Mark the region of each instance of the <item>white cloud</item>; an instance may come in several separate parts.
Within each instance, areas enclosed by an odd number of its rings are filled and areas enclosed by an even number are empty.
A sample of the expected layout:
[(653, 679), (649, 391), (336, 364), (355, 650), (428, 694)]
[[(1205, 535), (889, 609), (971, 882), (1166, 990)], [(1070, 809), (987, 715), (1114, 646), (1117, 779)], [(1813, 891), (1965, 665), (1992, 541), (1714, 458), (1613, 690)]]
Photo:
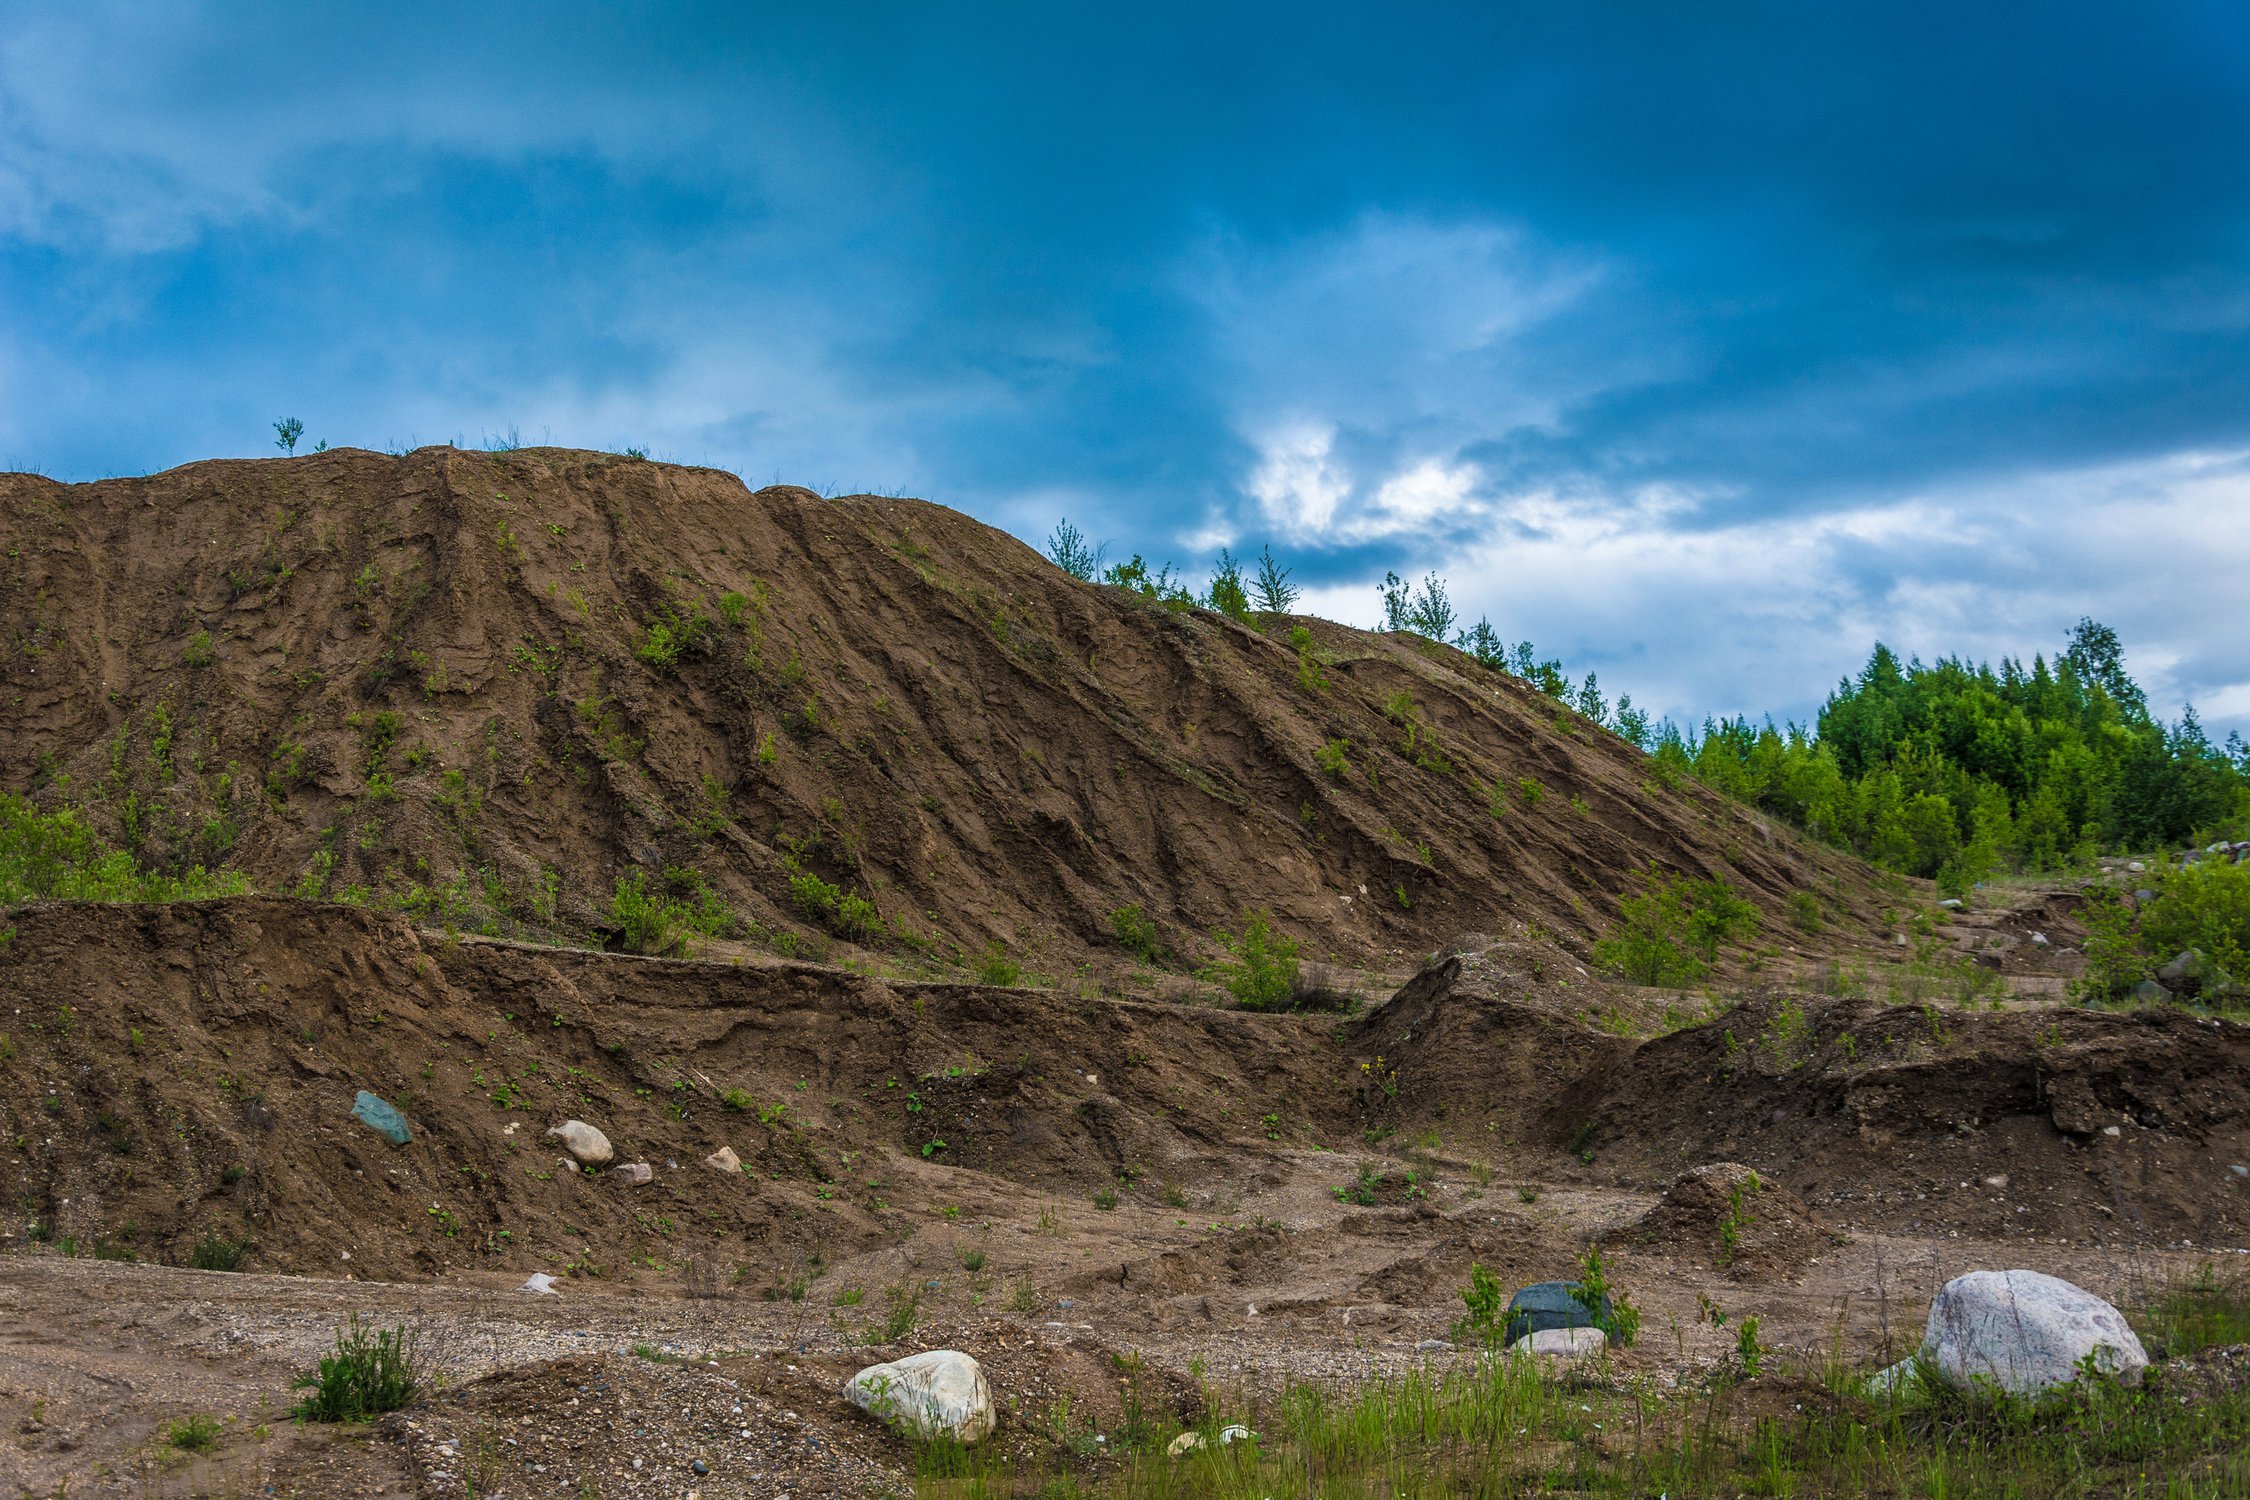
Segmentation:
[(1354, 490), (1349, 472), (1333, 459), (1334, 427), (1299, 422), (1278, 429), (1259, 443), (1259, 462), (1244, 487), (1270, 521), (1289, 537), (1321, 537), (1334, 525), (1338, 511)]
[[(1837, 679), (1860, 668), (1877, 639), (1903, 654), (1981, 659), (2056, 653), (2082, 614), (2116, 627), (2156, 712), (2169, 719), (2192, 697), (2215, 736), (2250, 727), (2250, 642), (2236, 581), (2250, 576), (2250, 454), (2194, 454), (1952, 487), (1824, 515), (1771, 517), (1704, 529), (1692, 525), (1692, 498), (1668, 490), (1623, 497), (1524, 495), (1497, 507), (1502, 526), (1477, 545), (1415, 560), (1451, 579), (1454, 600), (1470, 620), (1486, 613), (1510, 639), (1526, 635), (1576, 673), (1597, 668), (1609, 693), (1628, 688), (1641, 706), (1696, 722), (1708, 714), (1809, 718)], [(1375, 592), (1364, 582), (1321, 591), (1342, 617), (1372, 623)]]

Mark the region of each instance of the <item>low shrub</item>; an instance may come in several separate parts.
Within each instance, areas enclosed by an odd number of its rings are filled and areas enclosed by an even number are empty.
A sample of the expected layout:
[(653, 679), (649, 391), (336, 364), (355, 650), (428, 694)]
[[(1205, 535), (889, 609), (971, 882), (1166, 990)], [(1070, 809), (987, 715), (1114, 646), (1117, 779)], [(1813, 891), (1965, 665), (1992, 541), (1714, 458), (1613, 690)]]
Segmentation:
[(299, 1377), (291, 1387), (308, 1392), (292, 1412), (300, 1420), (330, 1422), (364, 1422), (407, 1405), (419, 1396), (427, 1384), (415, 1339), (403, 1327), (379, 1331), (366, 1330), (355, 1315), (347, 1327), (337, 1332), (335, 1352), (322, 1357), (316, 1371)]
[(2078, 989), (2089, 998), (2121, 998), (2183, 952), (2202, 956), (2195, 997), (2207, 1003), (2236, 1006), (2250, 1000), (2250, 866), (2208, 857), (2175, 870), (2148, 873), (2153, 898), (2135, 908), (2107, 886), (2087, 886), (2081, 914), (2089, 932), (2084, 946), (2087, 962)]
[(1112, 934), (1143, 963), (1154, 964), (1161, 954), (1161, 936), (1158, 928), (1138, 904), (1128, 904), (1113, 910), (1108, 919)]
[(1619, 927), (1592, 947), (1596, 964), (1643, 985), (1688, 984), (1709, 975), (1723, 946), (1745, 939), (1757, 930), (1758, 912), (1723, 880), (1659, 879), (1652, 874), (1648, 890), (1622, 900)]
[(1202, 976), (1222, 984), (1243, 1009), (1273, 1011), (1291, 1009), (1296, 1001), (1300, 969), (1297, 942), (1276, 930), (1266, 912), (1251, 911), (1238, 934), (1222, 931), (1216, 935), (1232, 956), (1207, 967)]
[(609, 913), (613, 950), (659, 956), (686, 956), (692, 951), (695, 936), (722, 937), (735, 929), (735, 917), (722, 898), (692, 870), (674, 866), (665, 872), (666, 888), (651, 889), (644, 871), (636, 869), (616, 881)]
[(197, 1240), (190, 1253), (189, 1264), (193, 1269), (221, 1272), (237, 1272), (255, 1243), (247, 1233), (235, 1239), (215, 1231), (206, 1231)]

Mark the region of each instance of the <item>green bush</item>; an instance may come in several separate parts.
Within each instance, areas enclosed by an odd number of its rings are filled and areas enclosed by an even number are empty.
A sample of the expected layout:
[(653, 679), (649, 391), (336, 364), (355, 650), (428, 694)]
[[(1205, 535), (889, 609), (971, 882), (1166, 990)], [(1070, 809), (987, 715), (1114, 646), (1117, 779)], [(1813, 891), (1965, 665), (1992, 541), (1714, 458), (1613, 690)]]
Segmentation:
[(1240, 564), (1232, 558), (1229, 549), (1223, 549), (1207, 592), (1208, 606), (1238, 621), (1247, 622), (1250, 617), (1250, 604)]
[(1161, 935), (1155, 923), (1147, 917), (1138, 904), (1128, 904), (1111, 911), (1108, 921), (1112, 934), (1143, 963), (1155, 963), (1161, 954)]
[(2159, 965), (2186, 950), (2199, 951), (2214, 969), (2226, 975), (2237, 995), (2250, 987), (2250, 865), (2205, 858), (2162, 877), (2153, 900), (2138, 914), (2142, 938)]
[(635, 647), (635, 656), (661, 671), (673, 671), (683, 656), (708, 650), (712, 621), (694, 609), (675, 605), (667, 608), (657, 617), (645, 623), (641, 636)]
[(695, 936), (723, 937), (734, 929), (735, 917), (722, 898), (694, 870), (674, 866), (665, 871), (666, 889), (650, 889), (645, 872), (637, 868), (616, 881), (609, 911), (609, 925), (615, 934), (612, 944), (614, 950), (659, 956), (686, 956), (692, 952)]
[(298, 1378), (291, 1387), (309, 1392), (292, 1411), (298, 1420), (333, 1422), (364, 1422), (413, 1402), (426, 1384), (416, 1343), (403, 1327), (384, 1331), (366, 1331), (355, 1315), (347, 1328), (338, 1331), (334, 1353), (323, 1356), (316, 1371)]
[(844, 938), (862, 941), (883, 931), (884, 924), (878, 909), (871, 901), (833, 885), (814, 872), (796, 868), (788, 875), (791, 903), (803, 917)]
[(44, 814), (18, 795), (0, 793), (0, 906), (38, 899), (126, 902), (161, 902), (243, 894), (250, 890), (248, 879), (234, 871), (207, 872), (199, 865), (176, 877), (147, 873), (128, 854), (107, 848), (84, 823), (75, 808)]
[(2184, 951), (2201, 953), (2207, 969), (2198, 1000), (2235, 1005), (2250, 997), (2250, 866), (2205, 858), (2180, 869), (2146, 874), (2153, 888), (2152, 899), (2133, 909), (2117, 892), (2104, 886), (2087, 886), (2081, 916), (2089, 931), (2084, 947), (2088, 963), (2078, 984), (2081, 993), (2094, 998), (2120, 998)]
[(231, 1238), (216, 1231), (206, 1231), (197, 1240), (190, 1253), (189, 1264), (192, 1269), (232, 1273), (238, 1270), (255, 1243), (247, 1233), (238, 1238)]
[(1470, 1267), (1470, 1284), (1459, 1293), (1465, 1305), (1465, 1316), (1453, 1326), (1454, 1337), (1459, 1341), (1497, 1348), (1505, 1337), (1506, 1313), (1509, 1297), (1502, 1282), (1479, 1261)]
[(1241, 933), (1218, 932), (1218, 938), (1229, 950), (1232, 957), (1209, 966), (1202, 976), (1220, 982), (1244, 1009), (1269, 1011), (1284, 1010), (1293, 1007), (1299, 978), (1298, 942), (1276, 931), (1267, 913), (1254, 910), (1246, 917)]
[(204, 1452), (215, 1446), (222, 1432), (222, 1425), (218, 1418), (209, 1414), (197, 1413), (169, 1422), (165, 1429), (165, 1441), (171, 1447), (186, 1452)]
[(988, 985), (1008, 987), (1020, 984), (1022, 980), (1022, 969), (1020, 964), (1010, 957), (1004, 944), (997, 939), (987, 946), (978, 959), (976, 970), (979, 981)]
[[(1607, 1265), (1596, 1245), (1589, 1244), (1580, 1262), (1580, 1273), (1571, 1293), (1615, 1346), (1628, 1346), (1636, 1340), (1642, 1316), (1622, 1291), (1610, 1283)], [(1608, 1305), (1607, 1313), (1603, 1313), (1605, 1298)]]
[(1639, 983), (1653, 985), (1690, 983), (1708, 976), (1723, 946), (1743, 940), (1757, 930), (1758, 911), (1721, 880), (1658, 879), (1652, 875), (1650, 889), (1622, 901), (1619, 928), (1593, 945), (1595, 963)]

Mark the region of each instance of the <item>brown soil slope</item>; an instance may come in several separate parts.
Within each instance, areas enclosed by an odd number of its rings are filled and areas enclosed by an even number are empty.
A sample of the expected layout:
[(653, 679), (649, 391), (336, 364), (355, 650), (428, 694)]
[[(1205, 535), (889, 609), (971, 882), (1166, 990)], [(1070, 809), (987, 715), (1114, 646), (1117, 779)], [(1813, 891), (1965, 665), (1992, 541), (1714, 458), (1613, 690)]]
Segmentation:
[[(674, 1274), (693, 1257), (770, 1276), (816, 1250), (832, 1259), (901, 1243), (936, 1223), (1000, 1221), (1036, 1242), (1046, 1207), (1075, 1207), (1091, 1286), (1192, 1296), (1238, 1283), (1276, 1290), (1367, 1276), (1369, 1297), (1445, 1301), (1470, 1257), (1526, 1273), (1569, 1256), (1485, 1203), (1460, 1222), (1427, 1220), (1443, 1180), (1449, 1206), (1470, 1204), (1469, 1169), (1647, 1190), (1704, 1161), (1740, 1160), (1811, 1202), (1826, 1222), (2079, 1239), (2119, 1231), (2240, 1242), (2244, 1192), (2230, 1164), (2250, 1159), (2250, 1028), (2178, 1014), (2132, 1017), (2082, 1011), (1930, 1012), (1803, 997), (1796, 1021), (1756, 1005), (1642, 1044), (1570, 1018), (1627, 1002), (1530, 938), (1435, 963), (1391, 1003), (1357, 1020), (1078, 996), (1047, 989), (895, 982), (827, 967), (674, 961), (438, 937), (398, 917), (334, 904), (257, 897), (159, 906), (39, 905), (15, 911), (0, 972), (0, 1251), (40, 1242), (183, 1263), (201, 1235), (253, 1236), (259, 1268), (397, 1277), (534, 1266)], [(1157, 1237), (1287, 1204), (1290, 1181), (1347, 1185), (1363, 1163), (1382, 1179), (1373, 1204), (1326, 1229), (1186, 1250)], [(544, 1130), (568, 1116), (591, 1120), (655, 1177), (646, 1187), (562, 1170)], [(350, 1117), (361, 1088), (403, 1107), (416, 1138), (396, 1148)], [(740, 1173), (703, 1164), (723, 1144), (740, 1154)], [(1113, 1212), (1088, 1211), (1094, 1192), (1117, 1193)]]
[[(699, 870), (768, 949), (822, 951), (838, 927), (792, 898), (792, 863), (879, 908), (883, 946), (953, 962), (1000, 941), (1035, 970), (1118, 958), (1110, 913), (1139, 904), (1177, 959), (1209, 953), (1209, 931), (1261, 906), (1337, 960), (1378, 965), (1514, 918), (1576, 941), (1607, 924), (1619, 895), (1647, 865), (1728, 877), (1770, 912), (1800, 888), (1865, 918), (1860, 869), (1697, 789), (1651, 787), (1642, 756), (1518, 683), (1423, 640), (1275, 618), (1262, 630), (1067, 578), (1025, 546), (962, 515), (919, 501), (747, 489), (731, 474), (558, 449), (479, 454), (437, 447), (394, 458), (350, 449), (285, 460), (205, 462), (150, 477), (77, 485), (0, 474), (5, 689), (0, 689), (0, 783), (50, 804), (73, 800), (151, 866), (233, 863), (267, 889), (416, 893), (415, 910), (499, 932), (599, 929), (621, 874)], [(1312, 653), (1286, 642), (1296, 624), (1313, 633)]]

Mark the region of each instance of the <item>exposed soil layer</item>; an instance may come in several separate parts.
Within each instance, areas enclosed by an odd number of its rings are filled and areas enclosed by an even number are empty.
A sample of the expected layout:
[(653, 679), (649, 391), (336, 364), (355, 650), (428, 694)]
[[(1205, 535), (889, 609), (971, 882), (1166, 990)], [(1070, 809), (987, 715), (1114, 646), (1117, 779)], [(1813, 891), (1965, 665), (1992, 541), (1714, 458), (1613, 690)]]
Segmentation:
[(1788, 1185), (1819, 1210), (1902, 1228), (2073, 1236), (2103, 1222), (2202, 1246), (2242, 1244), (2250, 1224), (2250, 1030), (2174, 1008), (2116, 1014), (2037, 1006), (1996, 1011), (1797, 996), (1773, 992), (1714, 1021), (1637, 1046), (1585, 1098), (1586, 1140), (1606, 1165), (1640, 1176), (1721, 1160), (1742, 1162)]
[[(254, 1237), (260, 1266), (392, 1277), (529, 1259), (613, 1275), (636, 1264), (741, 1263), (894, 1241), (932, 1201), (985, 1217), (1001, 1197), (1029, 1191), (1179, 1217), (1255, 1197), (1324, 1152), (1342, 1203), (1364, 1209), (1343, 1234), (1426, 1240), (1426, 1177), (1445, 1166), (1655, 1187), (1711, 1161), (1743, 1162), (1782, 1189), (1860, 1222), (2071, 1238), (2110, 1218), (2206, 1245), (2241, 1238), (2243, 1189), (2228, 1164), (2250, 1157), (2250, 1034), (2185, 1014), (1905, 1007), (1776, 992), (1705, 1022), (1640, 1041), (1629, 1018), (1679, 1001), (1602, 985), (1534, 934), (1448, 952), (1367, 1016), (1269, 1014), (1000, 986), (905, 983), (821, 966), (668, 961), (437, 936), (363, 909), (272, 897), (156, 906), (48, 905), (20, 910), (0, 961), (8, 1013), (0, 1064), (0, 1191), (14, 1212), (0, 1243), (63, 1242), (183, 1263), (203, 1236)], [(571, 1171), (545, 1131), (569, 1117), (591, 1121), (653, 1182)], [(1203, 1276), (1162, 1247), (1117, 1264), (1116, 1284), (1184, 1292)], [(405, 1110), (415, 1139), (397, 1148), (351, 1115), (363, 1088)], [(1227, 1243), (1228, 1280), (1246, 1279), (1256, 1239)], [(1277, 1254), (1273, 1284), (1284, 1286), (1313, 1245)], [(705, 1163), (722, 1146), (739, 1154), (739, 1173)], [(1460, 1256), (1425, 1245), (1442, 1280)]]
[[(204, 462), (153, 476), (73, 486), (1, 474), (0, 786), (85, 805), (97, 826), (153, 866), (239, 865), (264, 889), (409, 894), (428, 915), (506, 933), (603, 930), (620, 876), (696, 870), (726, 898), (758, 947), (816, 954), (847, 938), (919, 963), (969, 962), (995, 942), (1037, 972), (1130, 965), (1112, 913), (1140, 906), (1160, 960), (1178, 968), (1211, 951), (1211, 930), (1264, 907), (1319, 956), (1381, 968), (1466, 931), (1530, 921), (1578, 947), (1649, 867), (1728, 879), (1772, 914), (1793, 891), (1813, 890), (1842, 925), (1815, 947), (1832, 952), (1863, 939), (1875, 909), (1861, 868), (1693, 785), (1659, 787), (1633, 749), (1521, 684), (1430, 641), (1276, 616), (1249, 624), (1070, 579), (1015, 539), (924, 501), (747, 489), (731, 474), (583, 452), (425, 449), (397, 458), (349, 449), (284, 460)], [(799, 873), (872, 903), (882, 921), (832, 920), (791, 891)]]
[(1703, 1258), (1736, 1281), (1794, 1280), (1821, 1251), (1840, 1241), (1840, 1233), (1822, 1226), (1798, 1196), (1782, 1184), (1738, 1163), (1716, 1163), (1683, 1173), (1664, 1189), (1661, 1199), (1622, 1237), (1624, 1241), (1687, 1261)]

